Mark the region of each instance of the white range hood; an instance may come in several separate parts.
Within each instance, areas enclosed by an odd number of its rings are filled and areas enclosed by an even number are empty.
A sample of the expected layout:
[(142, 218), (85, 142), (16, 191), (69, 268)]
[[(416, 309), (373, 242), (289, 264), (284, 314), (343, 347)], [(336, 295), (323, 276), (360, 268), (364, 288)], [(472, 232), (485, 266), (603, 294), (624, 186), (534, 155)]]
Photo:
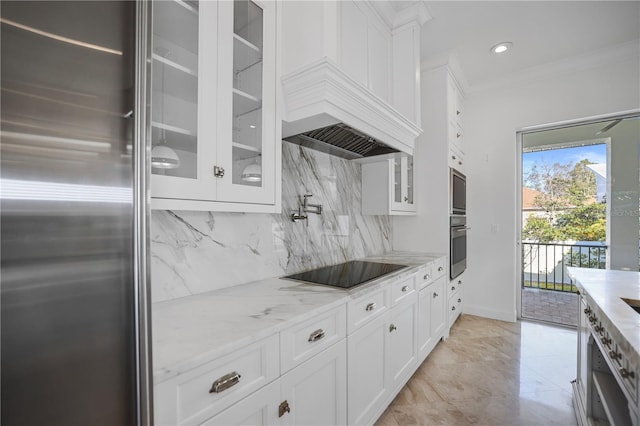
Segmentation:
[[(411, 13), (399, 13), (386, 2), (327, 1), (323, 2), (283, 2), (283, 71), (282, 84), (284, 105), (283, 139), (336, 124), (353, 129), (371, 142), (381, 144), (392, 149), (413, 154), (415, 140), (422, 132), (420, 125), (420, 73), (419, 44), (420, 24), (429, 19), (422, 2), (412, 2)], [(359, 54), (368, 59), (359, 62), (352, 57)], [(300, 17), (311, 16), (317, 19), (308, 22)], [(305, 46), (309, 50), (301, 51), (300, 46)]]

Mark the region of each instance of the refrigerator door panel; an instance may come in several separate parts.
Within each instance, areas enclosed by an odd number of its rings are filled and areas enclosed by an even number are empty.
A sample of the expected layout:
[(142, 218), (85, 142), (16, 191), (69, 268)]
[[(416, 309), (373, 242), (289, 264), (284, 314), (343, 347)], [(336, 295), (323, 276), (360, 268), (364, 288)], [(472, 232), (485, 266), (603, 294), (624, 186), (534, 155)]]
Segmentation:
[(1, 424), (66, 425), (124, 425), (137, 423), (136, 384), (136, 305), (134, 255), (134, 121), (131, 114), (135, 93), (135, 2), (97, 2), (19, 2), (3, 1), (1, 33), (1, 205), (2, 249), (1, 326)]

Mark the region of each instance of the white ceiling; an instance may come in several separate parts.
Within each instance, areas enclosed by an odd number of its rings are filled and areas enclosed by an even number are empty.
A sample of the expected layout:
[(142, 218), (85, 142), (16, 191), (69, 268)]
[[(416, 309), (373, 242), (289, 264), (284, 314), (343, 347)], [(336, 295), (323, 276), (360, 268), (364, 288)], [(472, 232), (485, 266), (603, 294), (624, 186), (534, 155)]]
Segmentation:
[[(471, 87), (505, 78), (532, 68), (616, 46), (626, 43), (640, 48), (640, 1), (428, 1), (426, 4), (433, 18), (422, 26), (421, 56), (423, 63), (452, 55), (457, 59), (467, 84)], [(511, 41), (514, 45), (512, 49), (503, 55), (490, 54), (490, 47), (501, 41)]]

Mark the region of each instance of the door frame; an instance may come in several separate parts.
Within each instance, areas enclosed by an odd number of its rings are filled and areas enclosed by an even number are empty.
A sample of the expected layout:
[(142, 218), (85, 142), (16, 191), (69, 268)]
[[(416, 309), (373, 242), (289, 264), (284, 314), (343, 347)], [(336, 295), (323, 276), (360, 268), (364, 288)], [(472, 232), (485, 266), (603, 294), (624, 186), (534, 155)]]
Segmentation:
[(628, 110), (576, 119), (538, 125), (526, 126), (516, 130), (516, 209), (517, 213), (516, 218), (516, 258), (517, 262), (516, 267), (516, 312), (518, 320), (522, 320), (522, 216), (522, 188), (523, 184), (522, 171), (522, 147), (523, 136), (526, 134), (596, 123), (598, 122), (637, 117), (640, 113), (640, 109)]

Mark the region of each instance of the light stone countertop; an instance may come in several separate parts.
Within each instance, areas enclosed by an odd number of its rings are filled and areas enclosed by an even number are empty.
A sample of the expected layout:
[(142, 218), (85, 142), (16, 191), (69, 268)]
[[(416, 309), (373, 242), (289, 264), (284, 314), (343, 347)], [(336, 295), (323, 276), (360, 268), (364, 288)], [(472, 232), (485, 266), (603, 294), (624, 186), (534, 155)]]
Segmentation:
[(278, 332), (292, 324), (300, 322), (345, 303), (350, 299), (358, 297), (364, 293), (389, 284), (389, 280), (395, 281), (416, 272), (422, 266), (446, 255), (402, 252), (391, 252), (381, 255), (368, 257), (362, 260), (400, 264), (410, 266), (406, 268), (348, 290), (322, 285), (309, 284), (298, 281), (276, 278), (268, 279), (154, 304), (152, 308), (153, 359), (154, 381), (157, 384), (186, 372), (205, 363)]
[(640, 315), (624, 302), (621, 298), (640, 300), (640, 272), (580, 268), (568, 267), (568, 272), (581, 292), (586, 295), (588, 303), (592, 306), (596, 305), (600, 312), (598, 316), (605, 328), (612, 334), (613, 340), (617, 341), (627, 355), (636, 358), (632, 361), (636, 366), (640, 365)]

